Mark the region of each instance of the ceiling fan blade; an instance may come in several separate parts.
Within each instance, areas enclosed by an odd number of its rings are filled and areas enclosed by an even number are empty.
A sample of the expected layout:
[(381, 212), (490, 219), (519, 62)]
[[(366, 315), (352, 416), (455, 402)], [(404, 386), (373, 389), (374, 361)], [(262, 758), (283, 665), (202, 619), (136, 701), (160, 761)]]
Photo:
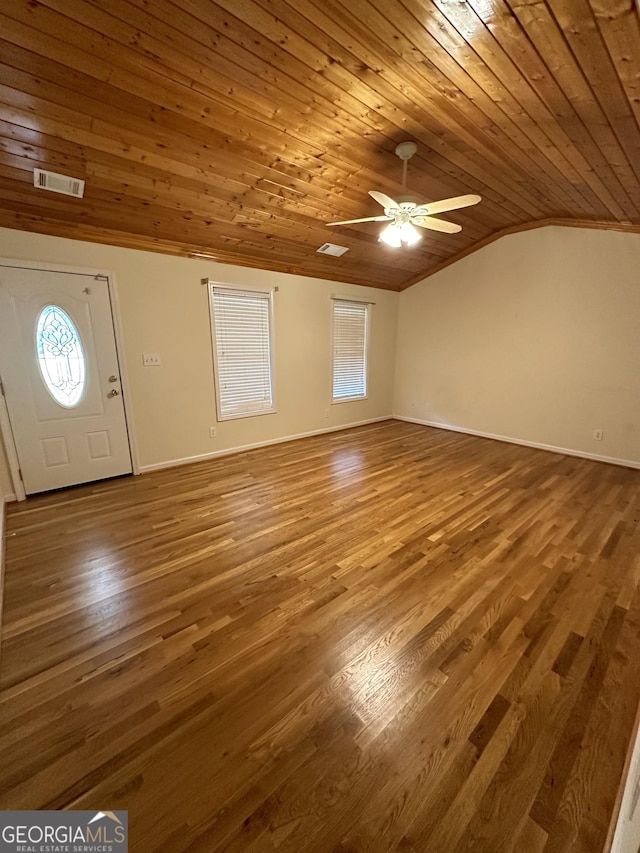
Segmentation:
[(364, 222), (379, 221), (388, 221), (391, 217), (384, 215), (376, 216), (344, 221), (327, 223), (327, 225), (332, 226), (353, 224), (358, 223)]
[(384, 193), (372, 190), (373, 191), (369, 191), (369, 195), (380, 204), (383, 208), (388, 209), (399, 209), (399, 204)]
[(433, 217), (426, 216), (411, 217), (411, 223), (420, 227), (445, 233), (457, 233), (463, 229), (460, 225)]
[(481, 196), (474, 194), (469, 194), (422, 205), (420, 205), (418, 212), (419, 214), (423, 212), (427, 215), (446, 212), (474, 205), (481, 201)]

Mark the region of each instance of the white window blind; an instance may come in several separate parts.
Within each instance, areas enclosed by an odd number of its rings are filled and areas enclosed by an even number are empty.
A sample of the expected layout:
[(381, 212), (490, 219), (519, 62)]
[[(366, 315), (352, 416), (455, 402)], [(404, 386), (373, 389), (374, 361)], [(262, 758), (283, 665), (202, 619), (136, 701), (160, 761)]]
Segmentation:
[(218, 419), (222, 420), (274, 412), (272, 359), (272, 307), (271, 292), (227, 288), (210, 283), (209, 288), (215, 371)]
[(364, 398), (367, 393), (367, 349), (369, 305), (365, 303), (334, 299), (333, 303), (333, 402)]

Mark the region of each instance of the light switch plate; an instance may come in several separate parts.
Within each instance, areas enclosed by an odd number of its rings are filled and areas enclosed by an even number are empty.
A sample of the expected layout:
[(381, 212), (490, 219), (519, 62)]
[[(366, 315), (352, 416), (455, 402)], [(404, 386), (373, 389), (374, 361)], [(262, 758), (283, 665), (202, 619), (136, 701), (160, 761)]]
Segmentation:
[(143, 366), (159, 366), (161, 363), (161, 359), (159, 354), (155, 353), (143, 353)]

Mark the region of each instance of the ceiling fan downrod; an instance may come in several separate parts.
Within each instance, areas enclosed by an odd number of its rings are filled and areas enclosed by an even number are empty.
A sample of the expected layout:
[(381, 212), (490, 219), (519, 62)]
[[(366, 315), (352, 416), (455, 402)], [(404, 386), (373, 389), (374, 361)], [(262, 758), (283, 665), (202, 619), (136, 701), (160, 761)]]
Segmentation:
[(417, 152), (417, 143), (410, 141), (407, 141), (400, 143), (396, 146), (395, 151), (396, 155), (401, 159), (403, 163), (402, 186), (403, 190), (406, 189), (407, 177), (407, 168), (408, 160)]

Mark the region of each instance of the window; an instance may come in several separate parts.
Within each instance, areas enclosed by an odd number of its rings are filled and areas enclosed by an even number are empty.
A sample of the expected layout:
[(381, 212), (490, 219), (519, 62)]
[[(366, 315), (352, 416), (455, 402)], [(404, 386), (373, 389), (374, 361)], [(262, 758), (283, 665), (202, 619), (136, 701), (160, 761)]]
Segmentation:
[(231, 419), (274, 412), (273, 374), (272, 363), (272, 292), (234, 288), (209, 282), (209, 290), (215, 371), (218, 420)]
[(365, 398), (367, 394), (367, 348), (369, 304), (333, 298), (333, 401), (338, 402)]
[(85, 358), (78, 331), (68, 314), (60, 306), (48, 305), (40, 312), (36, 332), (36, 345), (38, 362), (42, 377), (48, 390), (57, 403), (67, 408), (75, 407), (81, 400), (85, 385)]

